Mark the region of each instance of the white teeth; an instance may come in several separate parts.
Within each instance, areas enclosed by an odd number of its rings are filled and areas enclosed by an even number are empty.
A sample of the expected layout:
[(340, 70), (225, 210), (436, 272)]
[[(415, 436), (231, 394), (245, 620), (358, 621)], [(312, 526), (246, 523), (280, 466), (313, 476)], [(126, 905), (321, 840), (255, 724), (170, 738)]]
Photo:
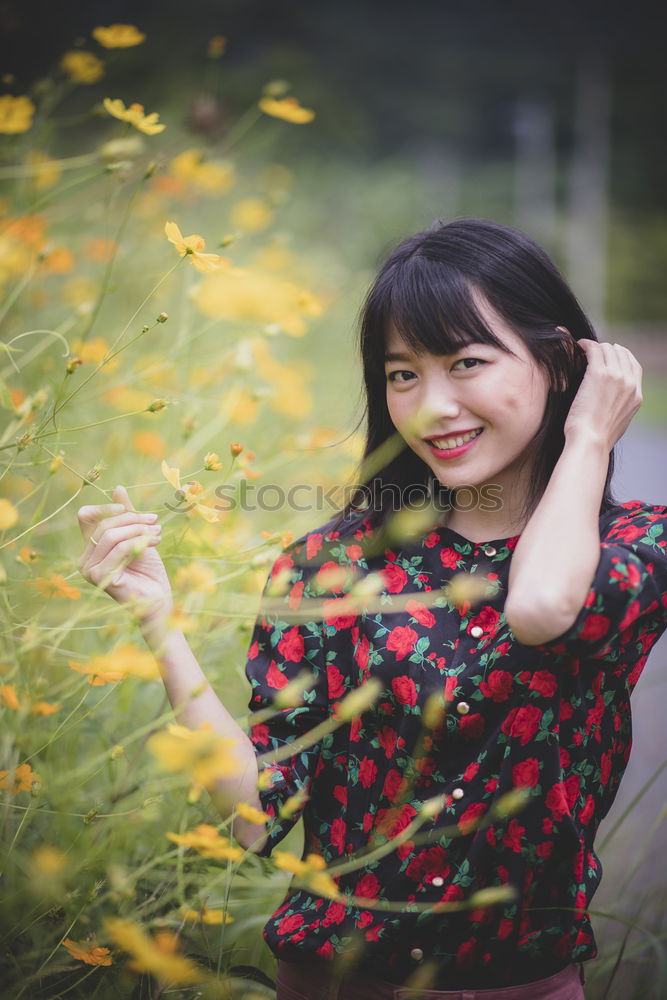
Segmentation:
[(455, 447), (459, 447), (481, 434), (482, 430), (481, 428), (463, 435), (459, 435), (452, 437), (432, 439), (431, 443), (437, 448), (443, 450), (450, 450)]

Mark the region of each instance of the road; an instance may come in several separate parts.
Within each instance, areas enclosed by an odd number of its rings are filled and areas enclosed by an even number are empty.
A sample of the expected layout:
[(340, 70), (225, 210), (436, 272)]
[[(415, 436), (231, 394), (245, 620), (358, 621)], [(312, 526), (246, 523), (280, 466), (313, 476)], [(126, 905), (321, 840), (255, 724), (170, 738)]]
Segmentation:
[[(653, 649), (632, 697), (633, 741), (631, 756), (614, 804), (599, 829), (596, 844), (603, 866), (602, 883), (593, 901), (592, 909), (617, 914), (627, 919), (650, 924), (654, 929), (664, 927), (667, 917), (667, 877), (664, 859), (667, 855), (667, 728), (664, 721), (667, 708), (667, 637), (665, 633)], [(667, 503), (667, 430), (637, 423), (629, 429), (619, 446), (619, 461), (614, 481), (614, 493), (620, 501), (638, 499), (658, 504)], [(641, 971), (625, 964), (608, 995), (609, 1000), (632, 997), (635, 993)], [(616, 941), (627, 929), (609, 920), (593, 917), (594, 928), (601, 955), (605, 950), (605, 942)], [(599, 848), (634, 799), (657, 773), (657, 777), (603, 849)], [(627, 946), (641, 941), (641, 936), (633, 930)], [(604, 995), (592, 987), (590, 996)], [(650, 958), (648, 964), (655, 969), (655, 959)]]

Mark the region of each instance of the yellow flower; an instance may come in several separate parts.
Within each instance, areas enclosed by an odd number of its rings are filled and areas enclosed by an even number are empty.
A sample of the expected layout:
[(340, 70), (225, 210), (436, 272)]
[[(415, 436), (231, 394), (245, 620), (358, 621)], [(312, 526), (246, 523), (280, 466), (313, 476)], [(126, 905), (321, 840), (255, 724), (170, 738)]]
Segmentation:
[(213, 523), (220, 521), (220, 512), (193, 499), (201, 493), (202, 487), (197, 481), (181, 484), (179, 469), (170, 467), (164, 460), (161, 464), (162, 473), (169, 484), (175, 489), (177, 501), (193, 505), (192, 509), (206, 521)]
[[(0, 771), (0, 788), (9, 790), (12, 794), (16, 794), (20, 791), (32, 791), (33, 782), (40, 781), (39, 777), (32, 769), (30, 763), (25, 763), (20, 765), (13, 771), (4, 770)], [(12, 776), (11, 783), (9, 779), (10, 772)]]
[(268, 96), (266, 96), (259, 100), (259, 108), (266, 114), (292, 123), (301, 124), (311, 122), (315, 117), (315, 112), (309, 109), (302, 107), (297, 99), (292, 97), (286, 97), (279, 99)]
[(30, 713), (44, 717), (48, 716), (58, 711), (63, 707), (61, 703), (51, 703), (44, 701), (39, 701), (32, 704), (30, 708)]
[(270, 818), (268, 814), (243, 802), (238, 802), (236, 805), (236, 811), (241, 817), (249, 822), (256, 824), (265, 824)]
[(47, 844), (38, 847), (33, 851), (31, 861), (39, 873), (47, 877), (52, 877), (57, 875), (66, 867), (66, 855), (59, 849)]
[(93, 966), (110, 966), (112, 963), (112, 959), (109, 949), (104, 947), (96, 946), (86, 943), (78, 943), (68, 938), (63, 940), (62, 944), (73, 958)]
[(100, 45), (108, 49), (133, 47), (143, 42), (146, 36), (136, 27), (132, 25), (120, 24), (114, 24), (107, 27), (98, 27), (93, 30), (91, 34)]
[(148, 741), (148, 748), (158, 760), (163, 769), (169, 772), (182, 772), (188, 775), (193, 782), (208, 788), (213, 787), (218, 779), (231, 777), (239, 773), (239, 765), (231, 750), (236, 743), (234, 739), (221, 737), (209, 727), (194, 730), (180, 725), (169, 725), (166, 730), (154, 734)]
[(220, 456), (216, 453), (210, 452), (205, 455), (204, 460), (205, 469), (208, 471), (220, 471), (222, 468), (222, 464), (220, 460)]
[(288, 335), (297, 337), (305, 335), (308, 328), (305, 318), (313, 315), (313, 296), (304, 296), (304, 289), (277, 274), (255, 269), (234, 267), (206, 277), (200, 286), (195, 290), (194, 301), (198, 308), (205, 316), (234, 321), (244, 321), (254, 324), (277, 325)]
[(187, 907), (182, 907), (180, 913), (183, 920), (202, 922), (211, 925), (218, 925), (232, 923), (233, 919), (227, 912), (220, 909), (209, 909), (205, 904), (199, 909), (195, 910)]
[(74, 670), (88, 675), (88, 682), (94, 686), (101, 686), (107, 683), (116, 683), (128, 676), (133, 676), (143, 680), (156, 680), (160, 678), (159, 668), (152, 654), (147, 651), (142, 650), (132, 643), (121, 643), (108, 653), (92, 657), (87, 663), (81, 663), (74, 661), (68, 661), (70, 667)]
[(215, 827), (209, 824), (200, 824), (193, 830), (181, 835), (169, 832), (166, 835), (168, 839), (177, 844), (194, 849), (204, 857), (208, 858), (226, 860), (238, 860), (244, 855), (243, 848), (232, 846), (228, 838), (220, 835)]
[(131, 968), (136, 971), (153, 973), (162, 980), (184, 985), (199, 982), (207, 978), (207, 974), (186, 957), (174, 954), (175, 935), (159, 932), (152, 938), (139, 926), (121, 918), (110, 918), (105, 921), (105, 930), (116, 945), (133, 957)]
[(75, 600), (80, 597), (80, 590), (69, 584), (61, 575), (54, 573), (47, 578), (38, 578), (33, 581), (27, 581), (27, 585), (33, 587), (40, 593), (49, 598), (60, 597)]
[(7, 134), (16, 134), (25, 132), (31, 127), (34, 114), (36, 109), (32, 101), (26, 96), (13, 97), (12, 95), (2, 95), (0, 99), (0, 133)]
[(175, 247), (181, 257), (190, 256), (194, 267), (205, 274), (216, 271), (229, 263), (228, 259), (209, 253), (201, 253), (205, 248), (205, 241), (201, 236), (194, 234), (184, 237), (175, 222), (166, 222), (165, 227), (165, 234), (167, 238)]
[(74, 83), (83, 84), (93, 84), (100, 80), (104, 74), (104, 64), (92, 53), (80, 50), (73, 50), (65, 53), (60, 64), (62, 69)]
[(249, 232), (259, 231), (267, 227), (273, 219), (273, 210), (270, 204), (261, 198), (246, 198), (233, 206), (231, 212), (231, 222), (234, 227)]
[(115, 118), (130, 124), (146, 135), (152, 135), (160, 133), (166, 128), (166, 124), (158, 123), (159, 113), (155, 112), (145, 116), (143, 104), (133, 103), (127, 108), (120, 99), (104, 98), (103, 105), (106, 111)]
[(14, 526), (18, 520), (18, 512), (14, 505), (7, 498), (0, 498), (0, 531), (3, 531)]

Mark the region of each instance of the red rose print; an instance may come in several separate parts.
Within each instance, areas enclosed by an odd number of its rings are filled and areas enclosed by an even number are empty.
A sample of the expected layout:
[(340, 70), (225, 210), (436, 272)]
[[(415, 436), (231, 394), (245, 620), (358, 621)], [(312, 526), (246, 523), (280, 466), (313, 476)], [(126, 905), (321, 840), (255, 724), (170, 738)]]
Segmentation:
[(356, 622), (356, 616), (351, 614), (339, 614), (339, 608), (348, 606), (345, 598), (334, 598), (322, 601), (324, 612), (324, 621), (326, 625), (331, 626), (337, 631), (352, 627)]
[(382, 795), (392, 801), (398, 797), (399, 791), (405, 786), (406, 782), (398, 770), (392, 768), (387, 772), (383, 786)]
[(304, 588), (304, 581), (297, 581), (292, 588), (289, 595), (288, 602), (291, 609), (295, 610), (299, 608), (300, 606)]
[(412, 650), (418, 638), (417, 634), (413, 629), (408, 626), (395, 626), (388, 635), (386, 646), (387, 649), (396, 653), (396, 660), (404, 659)]
[(427, 535), (424, 541), (424, 545), (429, 548), (433, 548), (437, 544), (439, 540), (439, 536), (438, 532), (432, 532), (428, 535)]
[(502, 918), (498, 925), (498, 938), (502, 940), (508, 937), (513, 932), (514, 926), (514, 922), (507, 918)]
[(546, 796), (546, 802), (547, 808), (551, 811), (553, 818), (557, 821), (562, 819), (565, 815), (569, 815), (570, 811), (566, 797), (565, 786), (563, 782), (557, 782), (548, 792)]
[(378, 739), (381, 747), (384, 749), (387, 759), (393, 756), (397, 740), (397, 732), (389, 726), (383, 726), (378, 735)]
[(359, 766), (359, 780), (364, 788), (369, 788), (373, 783), (377, 776), (377, 765), (373, 760), (367, 757), (364, 757)]
[(361, 546), (357, 545), (349, 545), (346, 550), (348, 556), (350, 560), (355, 561), (359, 560), (362, 557), (363, 553)]
[(338, 668), (334, 664), (330, 664), (326, 667), (327, 671), (328, 695), (332, 699), (340, 698), (345, 693), (345, 689), (343, 676)]
[(416, 600), (411, 600), (406, 603), (406, 611), (422, 625), (426, 627), (431, 628), (435, 623), (435, 618), (432, 612), (425, 606)]
[(383, 568), (380, 574), (385, 581), (385, 587), (389, 593), (397, 593), (401, 592), (407, 583), (408, 577), (404, 569), (394, 563), (390, 563)]
[(340, 785), (335, 785), (333, 788), (333, 797), (339, 802), (344, 805), (347, 805), (348, 797), (348, 790), (346, 786)]
[(556, 677), (551, 671), (545, 670), (535, 671), (532, 677), (529, 687), (534, 690), (536, 690), (545, 697), (551, 698), (555, 695), (558, 686)]
[(290, 569), (295, 565), (292, 559), (288, 554), (283, 554), (277, 558), (270, 572), (270, 577), (273, 578), (286, 569)]
[(280, 689), (286, 686), (289, 682), (288, 678), (279, 669), (275, 661), (272, 661), (266, 675), (266, 681), (270, 688)]
[(477, 713), (462, 716), (459, 720), (459, 728), (462, 736), (466, 739), (475, 739), (481, 737), (484, 732), (486, 724), (483, 716)]
[(512, 818), (509, 823), (507, 829), (503, 835), (502, 839), (502, 843), (516, 853), (521, 853), (521, 844), (522, 838), (525, 833), (525, 828), (520, 824), (516, 818)]
[(269, 740), (269, 729), (267, 725), (259, 723), (252, 726), (252, 738), (253, 742), (263, 745), (267, 744)]
[(354, 894), (359, 897), (372, 899), (377, 898), (380, 890), (380, 884), (377, 878), (372, 873), (368, 873), (361, 878), (355, 887)]
[(515, 787), (523, 786), (534, 787), (537, 785), (539, 778), (539, 761), (535, 758), (528, 758), (527, 760), (520, 762), (513, 767), (512, 772), (512, 780)]
[(331, 960), (335, 957), (335, 952), (331, 941), (326, 941), (316, 949), (316, 953), (321, 957), (327, 960)]
[(287, 631), (279, 642), (277, 647), (279, 651), (287, 661), (298, 662), (302, 660), (304, 655), (304, 642), (302, 634), (299, 631), (298, 626), (294, 626)]
[(279, 934), (288, 934), (292, 933), (302, 926), (304, 922), (304, 918), (302, 914), (299, 913), (286, 916), (280, 921), (277, 930)]
[(580, 633), (580, 638), (587, 641), (593, 641), (601, 638), (609, 632), (610, 628), (610, 620), (607, 616), (599, 614), (591, 613), (586, 618), (582, 629)]
[(440, 557), (443, 567), (448, 568), (455, 569), (458, 561), (461, 557), (454, 549), (450, 548), (441, 549)]
[(518, 710), (514, 718), (511, 728), (511, 736), (520, 739), (521, 744), (524, 745), (530, 741), (539, 727), (539, 723), (542, 717), (542, 711), (535, 706), (522, 706)]
[(638, 601), (633, 601), (628, 607), (619, 625), (619, 631), (623, 631), (636, 621), (642, 611)]
[(338, 817), (331, 823), (331, 842), (333, 846), (338, 848), (339, 855), (343, 853), (345, 845), (345, 841), (347, 830), (345, 821), (342, 818)]
[(512, 690), (513, 680), (512, 676), (509, 672), (502, 670), (492, 670), (488, 675), (487, 680), (480, 682), (479, 688), (483, 695), (497, 703), (507, 700)]
[(368, 666), (370, 645), (368, 638), (364, 635), (355, 650), (354, 655), (355, 660), (361, 671), (365, 671)]
[(582, 824), (587, 825), (590, 821), (594, 813), (595, 805), (593, 796), (589, 794), (582, 808), (579, 813), (579, 819)]
[(360, 913), (358, 920), (356, 921), (356, 925), (362, 929), (368, 927), (373, 921), (373, 915), (367, 910), (365, 910)]
[(392, 690), (397, 701), (402, 704), (414, 706), (417, 700), (417, 693), (414, 681), (409, 676), (401, 675), (403, 676), (392, 678), (391, 682)]
[(257, 657), (259, 650), (259, 643), (255, 640), (251, 645), (248, 652), (248, 659), (253, 659)]
[(326, 912), (322, 921), (322, 926), (327, 926), (340, 924), (344, 920), (346, 913), (346, 907), (342, 904), (338, 902), (332, 902), (328, 907)]
[(463, 773), (463, 781), (469, 781), (475, 777), (479, 770), (480, 765), (478, 761), (474, 761), (469, 764), (466, 768)]
[(468, 832), (475, 827), (479, 819), (483, 816), (487, 809), (487, 804), (479, 802), (470, 804), (460, 817), (457, 824), (460, 831), (464, 834)]
[(306, 555), (307, 559), (312, 559), (320, 550), (322, 546), (323, 536), (321, 533), (313, 533), (308, 536), (306, 544)]
[(481, 627), (486, 634), (490, 633), (494, 631), (500, 618), (500, 613), (495, 609), (489, 606), (485, 606), (471, 619), (468, 625), (468, 633), (472, 627)]
[(324, 563), (320, 566), (315, 578), (317, 585), (328, 592), (337, 594), (341, 592), (343, 588), (343, 581), (337, 577), (342, 576), (340, 564), (332, 560)]

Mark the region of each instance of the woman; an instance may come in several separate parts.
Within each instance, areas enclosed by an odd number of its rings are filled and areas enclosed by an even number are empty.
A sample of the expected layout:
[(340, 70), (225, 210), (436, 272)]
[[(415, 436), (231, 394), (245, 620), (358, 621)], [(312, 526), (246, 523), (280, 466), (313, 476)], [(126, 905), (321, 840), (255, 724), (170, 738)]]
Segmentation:
[[(249, 741), (209, 687), (183, 636), (165, 626), (171, 603), (168, 580), (154, 547), (128, 562), (137, 534), (159, 543), (159, 530), (116, 488), (117, 506), (81, 508), (79, 519), (88, 543), (80, 564), (84, 576), (122, 602), (133, 592), (148, 601), (142, 631), (161, 661), (166, 691), (186, 726), (209, 721), (224, 735), (235, 737), (241, 777), (221, 782), (213, 798), (225, 817), (239, 800), (261, 807), (273, 818), (266, 829), (236, 818), (234, 832), (241, 844), (266, 855), (303, 814), (307, 853), (324, 858), (349, 906), (307, 888), (293, 888), (264, 931), (278, 959), (279, 1000), (328, 997), (348, 1000), (450, 995), (570, 1000), (583, 997), (583, 963), (597, 954), (587, 908), (602, 875), (592, 840), (617, 791), (630, 749), (630, 696), (651, 647), (667, 624), (667, 507), (614, 502), (610, 490), (614, 447), (641, 404), (641, 368), (621, 345), (600, 344), (574, 296), (542, 249), (514, 229), (481, 220), (461, 220), (408, 238), (389, 256), (367, 296), (360, 329), (367, 402), (366, 462), (356, 495), (335, 520), (294, 542), (274, 564), (247, 656), (252, 710), (268, 707), (279, 690), (306, 667), (314, 676), (300, 708), (283, 710), (254, 727)], [(303, 735), (336, 713), (336, 705), (370, 678), (380, 679), (377, 702), (314, 743)], [(392, 515), (430, 497), (431, 521), (405, 536)], [(258, 793), (258, 755), (269, 756), (295, 739), (299, 742), (265, 767)], [(344, 595), (365, 580), (365, 605)]]

